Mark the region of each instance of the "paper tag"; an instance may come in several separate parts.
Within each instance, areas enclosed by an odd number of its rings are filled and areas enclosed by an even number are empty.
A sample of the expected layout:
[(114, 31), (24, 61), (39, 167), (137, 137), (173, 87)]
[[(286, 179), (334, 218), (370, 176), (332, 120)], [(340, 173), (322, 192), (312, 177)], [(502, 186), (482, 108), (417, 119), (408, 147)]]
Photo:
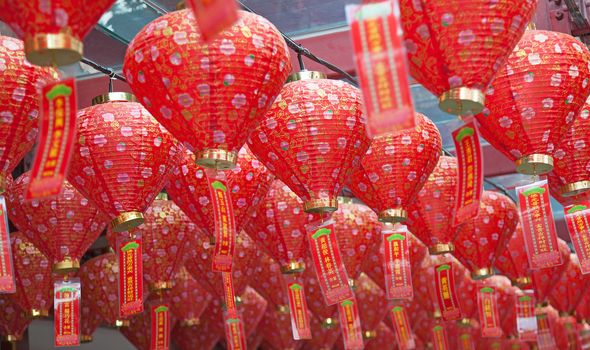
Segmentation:
[(364, 346), (362, 336), (363, 336), (356, 298), (353, 297), (338, 304), (338, 308), (341, 328), (344, 344), (344, 348), (347, 350), (359, 350), (364, 349)]
[(502, 336), (502, 330), (500, 324), (497, 301), (497, 294), (495, 288), (487, 286), (479, 289), (477, 297), (480, 324), (482, 337), (486, 337), (497, 338)]
[(225, 316), (224, 322), (225, 324), (225, 329), (226, 341), (228, 350), (246, 350), (246, 340), (243, 323), (239, 317), (231, 318)]
[(367, 134), (371, 137), (415, 127), (415, 122), (408, 76), (407, 59), (402, 35), (401, 26), (400, 12), (396, 1), (383, 1), (376, 3), (361, 5), (349, 5), (345, 7), (352, 37), (356, 67), (367, 117)]
[(5, 197), (0, 194), (0, 294), (16, 293), (16, 288), (13, 262), (8, 220), (8, 214)]
[(515, 295), (516, 301), (515, 305), (517, 328), (519, 339), (525, 341), (536, 341), (537, 337), (537, 319), (535, 313), (535, 302), (534, 291), (530, 290), (523, 291), (524, 295)]
[(578, 256), (580, 267), (582, 274), (586, 274), (590, 273), (590, 203), (586, 202), (575, 205), (571, 205), (564, 208), (565, 216), (570, 237), (572, 243), (577, 256)]
[(478, 215), (483, 188), (483, 159), (478, 130), (476, 125), (472, 119), (461, 127), (453, 131), (452, 135), (455, 145), (457, 154), (459, 171), (458, 176), (458, 184), (457, 188), (454, 215), (454, 226), (476, 217)]
[(119, 267), (119, 314), (121, 318), (126, 318), (129, 316), (143, 312), (143, 280), (142, 257), (142, 239), (141, 234), (137, 233), (134, 237), (117, 237), (117, 252)]
[(236, 318), (238, 314), (235, 302), (235, 296), (233, 284), (232, 273), (230, 272), (221, 272), (223, 282), (224, 294), (225, 308), (227, 315), (228, 313), (228, 318)]
[(439, 324), (440, 325), (435, 325), (432, 329), (432, 336), (434, 348), (436, 350), (445, 350), (449, 349), (449, 347), (446, 330), (444, 326)]
[(552, 350), (556, 349), (556, 343), (550, 328), (549, 319), (547, 314), (538, 314), (537, 317), (537, 324), (538, 328), (537, 337), (537, 343), (539, 350)]
[(211, 180), (211, 177), (207, 176), (209, 184), (212, 201), (215, 224), (215, 235), (216, 241), (214, 253), (212, 270), (219, 272), (231, 272), (233, 256), (235, 248), (236, 230), (231, 195), (227, 183), (222, 180)]
[(551, 267), (563, 264), (558, 245), (557, 236), (550, 203), (547, 180), (543, 180), (527, 185), (516, 188), (520, 213), (521, 222), (529, 264), (531, 269), (538, 269)]
[(287, 287), (289, 299), (290, 315), (293, 339), (297, 340), (306, 339), (311, 339), (311, 329), (306, 300), (304, 287), (302, 284), (295, 282), (288, 282)]
[(323, 223), (318, 226), (310, 225), (307, 226), (307, 233), (310, 250), (318, 280), (325, 299), (326, 305), (333, 305), (353, 297), (352, 291), (348, 283), (348, 278), (340, 253), (335, 232), (335, 227), (331, 220)]
[(78, 278), (73, 278), (68, 281), (56, 281), (54, 284), (54, 347), (80, 346), (80, 297), (81, 285)]
[(151, 345), (150, 350), (170, 350), (170, 319), (169, 308), (166, 303), (159, 302), (151, 305)]
[(461, 318), (461, 311), (459, 305), (453, 273), (453, 265), (450, 261), (449, 263), (441, 264), (434, 267), (435, 271), (435, 282), (438, 305), (441, 312), (442, 316), (445, 321), (456, 320)]
[(409, 241), (407, 237), (408, 231), (406, 225), (398, 225), (392, 230), (384, 226), (383, 236), (384, 258), (385, 283), (386, 287), (386, 295), (387, 299), (407, 299), (409, 300), (413, 298), (413, 291), (410, 259), (409, 254)]
[(471, 332), (471, 327), (465, 327), (461, 329), (460, 328), (459, 343), (459, 349), (462, 350), (475, 350), (475, 346)]
[(403, 306), (396, 306), (391, 309), (391, 315), (397, 341), (398, 347), (402, 350), (406, 350), (415, 349), (415, 343), (406, 310)]
[(222, 31), (231, 26), (238, 20), (238, 8), (235, 0), (185, 0), (188, 7), (192, 9), (203, 40), (208, 41)]
[(30, 183), (26, 195), (27, 200), (38, 198), (56, 196), (61, 192), (63, 182), (67, 173), (67, 168), (76, 138), (76, 120), (77, 106), (75, 78), (65, 80), (49, 84), (42, 88), (40, 107), (41, 105), (40, 131), (37, 149), (30, 179)]

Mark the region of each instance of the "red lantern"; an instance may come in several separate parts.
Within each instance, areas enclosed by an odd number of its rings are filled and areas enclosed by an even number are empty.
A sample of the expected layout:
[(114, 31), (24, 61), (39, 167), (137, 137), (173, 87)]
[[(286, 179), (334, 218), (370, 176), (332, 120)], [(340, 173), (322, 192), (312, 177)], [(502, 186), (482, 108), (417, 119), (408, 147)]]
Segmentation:
[(102, 316), (92, 307), (93, 303), (90, 297), (87, 293), (81, 293), (82, 301), (81, 299), (80, 318), (80, 343), (89, 343), (93, 341), (93, 334), (98, 327), (102, 322)]
[(298, 73), (297, 78), (304, 79), (291, 82), (285, 86), (263, 121), (251, 134), (248, 141), (251, 150), (271, 171), (304, 201), (304, 211), (309, 212), (318, 212), (333, 211), (337, 209), (337, 196), (345, 183), (353, 167), (359, 164), (361, 158), (366, 152), (370, 142), (366, 134), (363, 117), (361, 93), (358, 89), (342, 81), (318, 79), (314, 72), (305, 71)]
[(528, 258), (525, 245), (522, 227), (518, 224), (511, 239), (508, 242), (506, 247), (497, 258), (494, 265), (499, 271), (502, 274), (509, 278), (513, 284), (523, 289), (525, 289), (530, 286), (531, 282), (532, 271), (529, 267)]
[(265, 254), (260, 258), (260, 262), (256, 268), (251, 286), (266, 299), (277, 312), (289, 313), (288, 296), (286, 287), (283, 282), (280, 265), (267, 255)]
[(488, 110), (477, 116), (482, 136), (510, 159), (516, 161), (517, 171), (526, 174), (545, 174), (553, 168), (553, 157), (567, 131), (590, 92), (589, 80), (590, 70), (590, 53), (585, 45), (564, 33), (532, 30), (526, 31), (504, 66), (498, 73), (486, 93)]
[(497, 258), (505, 249), (518, 223), (519, 218), (516, 206), (510, 198), (504, 195), (490, 191), (484, 191), (480, 203), (480, 210), (478, 216), (459, 226), (454, 241), (457, 248), (453, 254), (471, 271), (472, 279), (483, 279), (493, 275), (493, 266)]
[(379, 216), (379, 221), (396, 222), (406, 221), (407, 215), (407, 205), (412, 202), (436, 166), (441, 152), (441, 136), (435, 124), (429, 119), (423, 115), (418, 113), (416, 117), (417, 124), (415, 128), (401, 131), (397, 133), (374, 138), (368, 151), (361, 161), (362, 166), (353, 172), (348, 184), (354, 195), (373, 209)]
[(365, 342), (365, 350), (379, 350), (388, 349), (391, 345), (396, 343), (395, 333), (383, 322), (380, 322), (376, 329), (376, 337), (372, 339)]
[(364, 274), (361, 274), (355, 281), (355, 294), (359, 307), (359, 314), (363, 331), (363, 334), (366, 339), (374, 339), (380, 335), (377, 330), (378, 326), (388, 313), (389, 310), (385, 293), (371, 278)]
[[(213, 325), (207, 322), (202, 322), (200, 325), (188, 327), (184, 327), (177, 325), (172, 331), (172, 340), (177, 347), (182, 350), (209, 350), (214, 349), (215, 346), (222, 337), (223, 333), (223, 329), (216, 325)], [(204, 315), (208, 314), (208, 312), (214, 305), (210, 305), (205, 312)]]
[(240, 20), (209, 42), (205, 42), (200, 35), (191, 11), (187, 9), (169, 13), (156, 19), (141, 30), (130, 44), (125, 58), (124, 71), (131, 88), (141, 101), (175, 137), (195, 153), (198, 165), (220, 169), (229, 169), (236, 164), (238, 152), (245, 142), (248, 135), (264, 115), (279, 92), (291, 69), (288, 49), (280, 33), (268, 20), (255, 14), (239, 11)]
[[(177, 165), (173, 169), (170, 181), (165, 188), (174, 201), (209, 237), (215, 237), (215, 226), (212, 201), (205, 169), (196, 165), (194, 155), (189, 151), (185, 151)], [(270, 186), (274, 177), (267, 170), (245, 147), (238, 155), (237, 166), (230, 171), (216, 173), (218, 177), (227, 181), (230, 188), (237, 233), (250, 219), (250, 215), (258, 208)]]
[(4, 0), (0, 5), (3, 9), (0, 19), (9, 25), (25, 42), (25, 49), (28, 61), (34, 64), (43, 66), (72, 64), (80, 60), (83, 54), (83, 39), (97, 23), (100, 18), (113, 4), (116, 0), (98, 0), (88, 1), (54, 0), (46, 2), (34, 2), (15, 0)]
[[(37, 140), (39, 120), (39, 100), (38, 89), (46, 84), (54, 81), (53, 74), (57, 75), (56, 71), (52, 69), (40, 68), (29, 64), (24, 55), (22, 41), (10, 37), (0, 36), (0, 69), (4, 72), (0, 76), (0, 84), (3, 88), (0, 94), (0, 145), (0, 195), (4, 192), (6, 185), (6, 178), (19, 163)], [(6, 9), (3, 14), (10, 13)]]
[(248, 286), (243, 294), (241, 298), (241, 303), (239, 306), (240, 317), (244, 325), (244, 329), (246, 338), (250, 338), (254, 333), (264, 317), (267, 309), (271, 309), (273, 308), (267, 308), (268, 303), (264, 297), (263, 297), (252, 288)]
[[(463, 274), (460, 282), (456, 284), (456, 289), (458, 294), (458, 298), (462, 314), (462, 318), (461, 322), (465, 325), (474, 326), (474, 325), (471, 321), (477, 319), (478, 315), (478, 309), (477, 296), (478, 286), (476, 282), (467, 274)], [(461, 270), (463, 269), (461, 266)]]
[(583, 293), (582, 298), (577, 307), (575, 311), (576, 318), (581, 322), (585, 322), (587, 325), (590, 321), (590, 293)]
[(163, 292), (163, 299), (167, 301), (175, 318), (179, 320), (178, 326), (183, 327), (189, 327), (197, 325), (201, 323), (201, 316), (212, 300), (212, 296), (189, 274), (187, 270), (183, 267), (176, 274), (174, 280), (174, 288)]
[(304, 348), (308, 347), (311, 349), (332, 349), (337, 343), (341, 334), (340, 327), (334, 323), (329, 325), (325, 323), (322, 319), (314, 315), (310, 318), (310, 324), (312, 332), (312, 338), (304, 343)]
[(455, 249), (452, 241), (457, 231), (457, 227), (452, 225), (453, 217), (454, 204), (456, 193), (458, 172), (457, 167), (457, 159), (452, 157), (441, 156), (436, 167), (418, 194), (415, 201), (409, 207), (409, 214), (407, 224), (410, 231), (426, 245), (428, 246), (430, 254), (442, 254), (451, 252)]
[(146, 309), (143, 313), (132, 316), (129, 320), (126, 320), (127, 325), (119, 329), (128, 341), (139, 350), (151, 350), (151, 316), (149, 310)]
[[(302, 274), (305, 284), (305, 291), (308, 308), (314, 316), (318, 318), (323, 328), (327, 328), (336, 327), (336, 320), (338, 319), (337, 308), (335, 305), (327, 306), (316, 274), (313, 268), (308, 268)], [(312, 327), (312, 338), (314, 337), (313, 330), (313, 324)], [(309, 262), (312, 259), (308, 259)], [(309, 264), (307, 265), (311, 266), (313, 265)]]
[(140, 104), (126, 101), (132, 95), (117, 93), (111, 93), (94, 100), (99, 103), (78, 112), (78, 141), (75, 145), (67, 178), (79, 191), (112, 219), (111, 226), (115, 232), (127, 231), (143, 223), (142, 213), (149, 205), (163, 187), (166, 181), (165, 177), (176, 162), (178, 149), (173, 138)]
[(302, 342), (293, 339), (291, 331), (291, 321), (288, 314), (278, 313), (269, 308), (267, 309), (264, 317), (259, 327), (264, 330), (264, 341), (269, 344), (271, 349), (291, 349), (295, 350), (301, 348)]
[(468, 9), (461, 0), (451, 0), (428, 2), (403, 0), (400, 4), (405, 43), (411, 75), (431, 92), (439, 97), (439, 107), (445, 112), (461, 115), (480, 113), (484, 104), (484, 90), (517, 43), (534, 12), (536, 1), (526, 0), (512, 0), (500, 3), (479, 0), (470, 2)]
[(577, 256), (574, 254), (570, 254), (570, 258), (565, 265), (566, 265), (565, 270), (558, 281), (553, 287), (549, 296), (550, 304), (560, 312), (560, 315), (573, 315), (581, 300), (586, 290), (589, 281), (582, 274)]
[(17, 304), (26, 312), (28, 317), (35, 318), (47, 317), (49, 314), (49, 310), (53, 304), (53, 282), (51, 274), (51, 266), (48, 259), (20, 232), (11, 232), (11, 241), (17, 292), (13, 295)]
[(22, 339), (23, 334), (31, 322), (31, 318), (27, 317), (26, 312), (19, 307), (15, 302), (15, 301), (8, 296), (4, 295), (0, 295), (0, 314), (0, 334), (3, 340), (14, 344)]
[(30, 201), (24, 200), (29, 184), (31, 172), (27, 172), (9, 184), (8, 195), (9, 218), (19, 229), (52, 263), (54, 272), (67, 273), (78, 269), (80, 259), (104, 229), (106, 222), (105, 216), (69, 183), (64, 181), (62, 192), (55, 198), (34, 199)]
[(570, 250), (566, 242), (558, 238), (559, 250), (562, 257), (563, 264), (550, 268), (541, 269), (532, 271), (532, 278), (533, 288), (535, 292), (536, 301), (538, 305), (546, 304), (553, 288), (556, 286), (560, 279), (562, 274), (566, 271), (570, 257)]

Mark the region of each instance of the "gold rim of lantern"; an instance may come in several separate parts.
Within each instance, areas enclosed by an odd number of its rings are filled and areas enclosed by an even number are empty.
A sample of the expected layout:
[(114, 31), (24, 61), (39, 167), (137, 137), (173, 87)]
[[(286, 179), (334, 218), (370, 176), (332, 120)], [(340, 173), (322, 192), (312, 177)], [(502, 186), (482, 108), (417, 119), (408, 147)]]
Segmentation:
[(62, 66), (72, 64), (78, 62), (82, 58), (83, 52), (83, 42), (69, 33), (40, 33), (26, 39), (25, 42), (25, 51), (27, 60), (33, 64), (41, 66)]
[(130, 325), (130, 321), (126, 319), (120, 320), (121, 319), (116, 319), (118, 320), (115, 320), (114, 326), (118, 328), (127, 327), (131, 326)]
[(6, 187), (7, 183), (5, 176), (2, 174), (0, 174), (0, 195), (1, 195), (6, 191)]
[(484, 108), (485, 96), (482, 90), (465, 87), (460, 87), (458, 88), (454, 88), (445, 92), (439, 96), (439, 107), (441, 110), (450, 114), (462, 116), (480, 114)]
[(149, 288), (151, 292), (158, 292), (171, 289), (173, 288), (173, 282), (171, 281), (157, 281), (149, 284)]
[(157, 200), (161, 200), (166, 201), (169, 199), (168, 196), (168, 194), (164, 192), (162, 192), (158, 194), (155, 199)]
[(553, 157), (549, 155), (543, 154), (532, 154), (523, 157), (516, 161), (516, 169), (518, 173), (529, 175), (540, 175), (548, 173), (553, 169)]
[(196, 164), (203, 167), (208, 168), (219, 170), (231, 170), (236, 166), (238, 158), (238, 154), (235, 152), (222, 149), (207, 149), (196, 152), (196, 161), (195, 159)]
[(377, 337), (377, 331), (375, 330), (368, 330), (363, 332), (363, 339), (367, 340), (374, 339)]
[(462, 327), (467, 327), (471, 326), (471, 319), (467, 318), (463, 318), (459, 320), (458, 319), (457, 324)]
[(281, 273), (284, 274), (295, 274), (300, 273), (304, 271), (306, 266), (303, 262), (292, 261), (287, 264), (288, 265), (282, 266), (281, 267)]
[(572, 313), (563, 311), (559, 311), (559, 316), (562, 317), (568, 317), (576, 315), (574, 314), (576, 313)]
[(186, 4), (184, 0), (182, 0), (178, 2), (175, 7), (177, 11), (178, 10), (181, 10), (186, 9)]
[(327, 318), (323, 320), (321, 324), (321, 327), (325, 329), (330, 329), (334, 328), (337, 324), (337, 321), (333, 318)]
[(277, 313), (282, 314), (289, 314), (290, 312), (289, 307), (286, 305), (277, 305), (276, 309)]
[(326, 79), (327, 77), (325, 73), (317, 71), (313, 71), (304, 70), (297, 72), (291, 74), (287, 79), (287, 83), (303, 80), (309, 80)]
[(29, 316), (30, 318), (35, 319), (39, 318), (48, 317), (49, 315), (49, 311), (44, 309), (38, 309), (32, 308), (34, 309), (30, 309)]
[(126, 212), (120, 214), (115, 218), (111, 222), (111, 227), (114, 232), (123, 232), (128, 231), (139, 226), (145, 222), (144, 218), (142, 213), (137, 211), (132, 211)]
[(338, 202), (336, 198), (321, 198), (319, 199), (314, 199), (307, 201), (305, 201), (303, 206), (305, 212), (318, 214), (321, 213), (327, 213), (337, 211), (338, 207)]
[(81, 335), (80, 338), (80, 342), (83, 343), (89, 343), (93, 341), (93, 337), (90, 335)]
[(442, 314), (441, 314), (440, 310), (436, 309), (437, 310), (434, 310), (433, 314), (433, 318), (437, 319), (442, 318)]
[(537, 309), (544, 308), (549, 306), (549, 302), (547, 301), (543, 301), (545, 302), (537, 303), (535, 304), (535, 308)]
[(446, 253), (450, 253), (454, 252), (455, 248), (453, 243), (438, 243), (430, 246), (428, 247), (430, 255), (441, 255)]
[(532, 283), (532, 278), (527, 276), (517, 277), (513, 282), (513, 285), (515, 285), (519, 287), (523, 287), (528, 285)]
[(490, 267), (486, 267), (474, 270), (471, 274), (472, 279), (477, 280), (485, 279), (490, 277), (494, 275), (494, 270)]
[(350, 288), (354, 291), (357, 289), (356, 282), (354, 279), (350, 278), (348, 280), (348, 284)]
[(137, 102), (136, 98), (133, 94), (125, 92), (109, 92), (109, 93), (96, 96), (92, 99), (92, 106), (106, 103), (111, 102)]
[(201, 324), (200, 319), (198, 318), (187, 318), (189, 319), (184, 319), (179, 322), (181, 323), (179, 323), (181, 327), (188, 327), (197, 326)]
[(378, 218), (380, 222), (387, 222), (394, 223), (403, 222), (407, 220), (407, 213), (404, 209), (400, 208), (394, 208), (392, 209), (387, 209), (382, 211), (378, 214)]
[(590, 190), (590, 181), (586, 180), (576, 182), (572, 183), (565, 184), (567, 185), (562, 186), (561, 191), (563, 196), (568, 197), (575, 196), (583, 193), (589, 190)]
[(67, 274), (72, 272), (76, 272), (80, 268), (80, 264), (79, 260), (73, 259), (69, 257), (64, 257), (64, 259), (54, 264), (53, 267), (52, 271), (55, 273), (62, 274)]
[(15, 343), (21, 340), (21, 337), (19, 337), (15, 335), (6, 335), (4, 338), (4, 340), (11, 343)]

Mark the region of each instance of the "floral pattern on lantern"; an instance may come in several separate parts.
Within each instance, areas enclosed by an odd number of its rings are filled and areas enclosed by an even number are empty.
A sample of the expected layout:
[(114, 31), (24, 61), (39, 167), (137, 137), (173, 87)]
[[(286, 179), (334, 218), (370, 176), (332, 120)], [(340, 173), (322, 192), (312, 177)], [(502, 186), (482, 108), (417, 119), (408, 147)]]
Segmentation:
[[(477, 295), (478, 285), (476, 281), (474, 281), (468, 273), (461, 274), (462, 280), (456, 284), (456, 289), (458, 294), (458, 298), (462, 314), (463, 320), (468, 320), (471, 326), (474, 326), (472, 320), (477, 320), (478, 316), (478, 310)], [(464, 270), (463, 265), (459, 269)]]
[(266, 254), (262, 254), (255, 272), (251, 286), (259, 293), (270, 303), (269, 307), (274, 309), (278, 312), (289, 313), (289, 303), (286, 285), (284, 284), (281, 272), (281, 266)]
[(358, 309), (362, 327), (364, 333), (369, 335), (371, 339), (379, 335), (377, 329), (378, 326), (388, 313), (388, 302), (385, 296), (385, 292), (369, 277), (362, 272), (359, 277), (355, 280), (355, 295), (359, 306)]
[(442, 147), (440, 134), (434, 123), (422, 114), (416, 113), (416, 127), (392, 134), (382, 135), (374, 138), (369, 149), (362, 159), (361, 164), (351, 175), (348, 185), (356, 197), (372, 208), (379, 216), (379, 221), (397, 222), (407, 220), (407, 205), (412, 202), (434, 169), (439, 159)]
[(94, 309), (92, 300), (88, 294), (83, 292), (81, 295), (80, 320), (80, 339), (81, 343), (87, 343), (93, 341), (93, 334), (98, 327), (103, 321), (101, 314)]
[(130, 86), (141, 102), (176, 138), (196, 154), (197, 162), (203, 166), (226, 169), (235, 165), (237, 153), (244, 144), (248, 135), (266, 112), (278, 94), (291, 69), (288, 49), (279, 31), (266, 18), (240, 10), (238, 22), (208, 42), (203, 41), (192, 13), (188, 9), (169, 13), (156, 19), (141, 30), (130, 44), (125, 58), (124, 71)]
[(578, 257), (574, 254), (570, 254), (569, 261), (566, 262), (565, 270), (558, 281), (553, 287), (549, 296), (550, 304), (562, 314), (572, 316), (582, 299), (588, 285), (588, 278), (582, 274), (579, 263)]
[(323, 79), (307, 79), (291, 82), (285, 86), (262, 122), (251, 134), (248, 141), (251, 150), (267, 167), (273, 173), (304, 201), (304, 209), (309, 212), (333, 211), (337, 209), (336, 198), (346, 181), (353, 167), (360, 163), (360, 159), (367, 151), (370, 141), (366, 134), (362, 105), (361, 92), (351, 85), (342, 81)]
[(291, 320), (289, 314), (278, 313), (270, 308), (268, 308), (265, 313), (264, 317), (259, 325), (260, 329), (264, 329), (264, 341), (269, 344), (272, 349), (291, 349), (295, 350), (301, 348), (303, 342), (294, 340), (292, 336), (291, 325)]
[[(146, 307), (144, 312), (130, 317), (128, 321), (128, 325), (119, 329), (119, 330), (129, 342), (139, 350), (151, 350), (151, 317), (150, 312), (147, 307)], [(172, 321), (170, 324), (173, 325)]]
[(179, 320), (180, 327), (190, 327), (201, 323), (200, 318), (212, 299), (212, 297), (189, 273), (183, 266), (176, 274), (174, 280), (174, 289), (164, 291), (163, 295), (163, 299), (167, 301), (175, 318)]
[(570, 249), (566, 242), (561, 239), (558, 239), (558, 245), (562, 260), (562, 264), (554, 267), (535, 270), (532, 271), (532, 278), (533, 288), (535, 292), (536, 302), (539, 305), (547, 302), (550, 295), (553, 289), (558, 283), (562, 275), (566, 270), (569, 263), (570, 255)]
[(387, 326), (385, 322), (380, 322), (376, 329), (376, 337), (369, 340), (365, 340), (365, 350), (381, 350), (386, 349), (392, 344), (396, 343), (396, 337), (394, 331)]
[(509, 278), (513, 284), (521, 288), (526, 289), (531, 283), (532, 270), (530, 269), (523, 235), (524, 233), (520, 224), (518, 224), (511, 238), (508, 242), (505, 248), (497, 258), (494, 265), (499, 271), (502, 274)]
[[(338, 311), (336, 305), (328, 306), (326, 305), (324, 296), (315, 271), (314, 268), (307, 268), (302, 274), (304, 281), (307, 304), (309, 310), (314, 316), (318, 318), (320, 323), (325, 327), (330, 326), (334, 326), (335, 322), (338, 318)], [(307, 266), (313, 266), (311, 258), (307, 258)], [(314, 336), (312, 332), (312, 339)], [(312, 327), (312, 331), (313, 333), (313, 325)]]
[[(223, 329), (206, 322), (202, 322), (200, 325), (187, 327), (177, 326), (172, 329), (172, 340), (177, 347), (181, 350), (212, 350), (218, 342), (223, 336)], [(208, 310), (213, 306), (209, 306), (204, 314), (207, 314)]]
[(3, 312), (0, 312), (0, 333), (2, 340), (14, 343), (22, 339), (23, 334), (31, 322), (31, 318), (28, 317), (25, 311), (20, 308), (13, 299), (6, 295), (0, 295), (0, 308)]

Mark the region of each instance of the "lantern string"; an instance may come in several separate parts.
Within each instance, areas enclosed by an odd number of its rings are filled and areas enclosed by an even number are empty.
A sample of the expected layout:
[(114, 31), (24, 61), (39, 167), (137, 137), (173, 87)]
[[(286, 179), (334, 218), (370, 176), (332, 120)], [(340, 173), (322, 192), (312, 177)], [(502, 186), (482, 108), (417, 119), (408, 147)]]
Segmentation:
[(306, 70), (303, 60), (302, 55), (303, 54), (299, 53), (296, 55), (298, 56), (298, 60), (300, 68), (301, 72), (302, 71)]
[(126, 78), (120, 74), (116, 73), (113, 69), (105, 67), (85, 57), (82, 57), (81, 62), (108, 76), (112, 79), (116, 79), (121, 81), (123, 82), (127, 82)]

